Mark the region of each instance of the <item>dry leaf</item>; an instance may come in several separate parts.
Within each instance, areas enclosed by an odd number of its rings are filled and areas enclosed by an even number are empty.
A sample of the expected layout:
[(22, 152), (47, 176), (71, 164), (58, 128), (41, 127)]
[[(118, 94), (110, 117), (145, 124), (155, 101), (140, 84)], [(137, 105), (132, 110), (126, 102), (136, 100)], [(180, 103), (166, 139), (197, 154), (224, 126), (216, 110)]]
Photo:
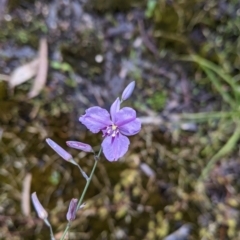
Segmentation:
[(43, 37), (40, 41), (39, 52), (39, 64), (36, 77), (34, 80), (32, 87), (28, 95), (29, 98), (32, 98), (38, 95), (45, 85), (46, 83), (48, 67), (48, 51), (47, 40), (44, 38)]
[(36, 75), (38, 69), (39, 59), (37, 59), (39, 58), (35, 59), (30, 62), (18, 67), (14, 70), (10, 76), (9, 83), (9, 87), (12, 89), (17, 86), (32, 78), (32, 77)]
[(31, 184), (32, 176), (29, 172), (25, 177), (23, 181), (23, 186), (21, 200), (21, 206), (22, 212), (25, 216), (29, 216), (30, 212), (30, 188)]

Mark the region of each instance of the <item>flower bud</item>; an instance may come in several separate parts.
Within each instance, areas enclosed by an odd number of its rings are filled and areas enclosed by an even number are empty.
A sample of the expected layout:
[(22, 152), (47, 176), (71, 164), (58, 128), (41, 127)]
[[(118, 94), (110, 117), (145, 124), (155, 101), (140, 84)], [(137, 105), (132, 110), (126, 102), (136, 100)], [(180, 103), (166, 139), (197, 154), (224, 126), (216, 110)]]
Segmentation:
[(32, 197), (32, 202), (34, 206), (39, 218), (44, 220), (47, 219), (48, 215), (48, 214), (39, 201), (37, 196), (35, 191), (33, 194), (32, 192), (31, 199)]
[(78, 199), (73, 198), (70, 203), (69, 206), (68, 211), (66, 217), (69, 222), (74, 220), (76, 217), (77, 207)]
[(93, 152), (93, 150), (91, 146), (87, 144), (81, 142), (73, 141), (68, 141), (66, 142), (67, 146), (68, 146), (72, 148), (73, 148), (87, 152)]
[(47, 138), (46, 141), (51, 148), (59, 155), (64, 159), (64, 160), (69, 161), (72, 159), (73, 159), (73, 157), (61, 147), (59, 145), (49, 138)]
[(135, 87), (135, 81), (134, 81), (129, 84), (128, 85), (124, 90), (122, 94), (122, 99), (121, 97), (122, 101), (123, 101), (129, 98), (131, 95)]

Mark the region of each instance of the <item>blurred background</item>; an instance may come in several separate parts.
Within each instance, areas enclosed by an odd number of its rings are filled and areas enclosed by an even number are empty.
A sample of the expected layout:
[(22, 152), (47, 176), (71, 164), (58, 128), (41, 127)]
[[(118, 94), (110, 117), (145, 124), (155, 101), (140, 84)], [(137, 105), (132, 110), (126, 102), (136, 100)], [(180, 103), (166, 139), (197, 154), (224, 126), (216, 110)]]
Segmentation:
[(240, 2), (236, 0), (94, 0), (19, 0), (0, 0), (0, 210), (0, 239), (49, 239), (49, 230), (37, 216), (29, 199), (31, 193), (36, 191), (40, 201), (48, 212), (56, 238), (59, 239), (65, 227), (68, 204), (73, 197), (78, 198), (83, 190), (85, 183), (77, 168), (59, 157), (46, 143), (45, 139), (49, 137), (70, 152), (86, 172), (90, 173), (94, 160), (91, 155), (67, 147), (65, 143), (69, 139), (85, 142), (97, 149), (102, 139), (101, 134), (93, 135), (77, 120), (89, 106), (98, 106), (108, 109), (129, 82), (136, 81), (136, 87), (132, 97), (123, 104), (135, 108), (143, 126), (139, 134), (130, 138), (131, 143), (129, 151), (120, 161), (111, 163), (102, 157), (85, 198), (86, 207), (78, 212), (77, 218), (73, 223), (68, 239), (147, 239), (186, 240), (239, 239), (240, 177), (239, 141), (240, 137), (239, 105), (240, 101)]

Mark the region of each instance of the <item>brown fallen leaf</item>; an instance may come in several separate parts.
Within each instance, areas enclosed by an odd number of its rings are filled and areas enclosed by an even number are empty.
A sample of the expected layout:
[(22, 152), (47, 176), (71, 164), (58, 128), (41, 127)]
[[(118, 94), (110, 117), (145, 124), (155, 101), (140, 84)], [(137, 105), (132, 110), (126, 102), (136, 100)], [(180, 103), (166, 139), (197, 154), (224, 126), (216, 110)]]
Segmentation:
[(10, 76), (9, 81), (9, 85), (10, 89), (14, 89), (17, 86), (25, 82), (30, 79), (36, 75), (38, 69), (39, 59), (35, 59), (30, 62), (18, 67), (14, 70)]
[(25, 177), (23, 181), (23, 185), (21, 199), (21, 208), (22, 212), (25, 216), (29, 216), (30, 212), (30, 188), (31, 184), (32, 176), (29, 172)]
[(39, 65), (37, 71), (36, 78), (35, 78), (31, 89), (27, 96), (30, 98), (32, 98), (38, 95), (45, 85), (46, 84), (48, 67), (48, 50), (47, 41), (45, 38), (41, 38), (43, 39), (40, 39), (39, 53)]

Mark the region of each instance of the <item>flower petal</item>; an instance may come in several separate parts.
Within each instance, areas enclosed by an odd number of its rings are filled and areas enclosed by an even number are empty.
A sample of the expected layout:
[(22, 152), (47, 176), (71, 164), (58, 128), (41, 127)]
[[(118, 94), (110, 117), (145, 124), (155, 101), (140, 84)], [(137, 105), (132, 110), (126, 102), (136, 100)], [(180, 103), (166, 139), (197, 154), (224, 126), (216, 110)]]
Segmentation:
[(141, 129), (141, 123), (140, 119), (136, 118), (136, 119), (126, 124), (121, 126), (122, 127), (119, 127), (120, 132), (125, 135), (130, 136), (137, 134)]
[(115, 116), (116, 112), (118, 112), (120, 108), (120, 103), (121, 103), (118, 97), (111, 106), (110, 111), (111, 116), (113, 123), (115, 120)]
[(99, 107), (92, 107), (86, 110), (86, 114), (80, 117), (79, 120), (79, 121), (87, 127), (91, 132), (96, 133), (97, 133), (104, 128), (112, 124), (111, 119), (110, 121), (110, 116), (107, 110), (104, 109)]
[(123, 108), (117, 112), (115, 114), (115, 119), (114, 124), (118, 126), (119, 127), (120, 127), (133, 121), (136, 119), (136, 111), (133, 109), (129, 107), (125, 107)]
[(102, 144), (103, 152), (107, 160), (113, 162), (111, 161), (116, 161), (126, 153), (128, 149), (130, 143), (128, 138), (120, 134), (118, 136), (114, 138), (114, 140), (113, 141), (112, 137), (108, 136), (103, 140)]

